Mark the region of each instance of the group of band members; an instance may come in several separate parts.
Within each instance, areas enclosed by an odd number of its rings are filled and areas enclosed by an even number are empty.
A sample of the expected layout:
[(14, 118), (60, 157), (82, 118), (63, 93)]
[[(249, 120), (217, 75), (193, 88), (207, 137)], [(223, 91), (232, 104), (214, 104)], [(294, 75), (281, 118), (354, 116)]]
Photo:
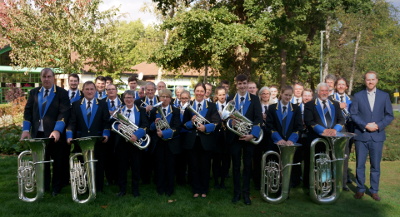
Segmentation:
[[(24, 114), (23, 131), (20, 139), (53, 137), (54, 141), (46, 147), (46, 159), (53, 159), (53, 173), (50, 172), (50, 166), (46, 164), (45, 189), (52, 192), (53, 197), (69, 182), (68, 164), (69, 150), (72, 139), (90, 136), (100, 136), (104, 139), (96, 143), (94, 151), (96, 162), (96, 190), (100, 193), (105, 185), (119, 185), (119, 197), (125, 196), (128, 189), (128, 169), (131, 171), (131, 191), (134, 197), (140, 196), (139, 185), (155, 182), (157, 194), (171, 196), (174, 192), (175, 182), (181, 185), (188, 183), (192, 189), (193, 198), (206, 198), (209, 191), (211, 168), (215, 189), (225, 189), (225, 179), (229, 177), (229, 170), (232, 164), (233, 197), (231, 202), (236, 203), (242, 198), (245, 204), (250, 205), (250, 180), (253, 180), (255, 189), (259, 190), (261, 186), (261, 160), (264, 153), (269, 150), (278, 150), (279, 145), (303, 144), (295, 153), (294, 162), (304, 161), (304, 169), (293, 167), (291, 179), (291, 188), (299, 185), (302, 179), (304, 187), (308, 188), (310, 144), (313, 139), (322, 136), (333, 136), (340, 132), (356, 132), (355, 142), (356, 146), (357, 167), (356, 176), (357, 191), (355, 198), (360, 199), (365, 193), (365, 163), (368, 153), (373, 161), (371, 171), (371, 191), (373, 199), (378, 200), (379, 170), (383, 142), (385, 138), (384, 129), (394, 118), (388, 94), (376, 89), (377, 73), (370, 71), (365, 74), (366, 91), (356, 94), (356, 100), (346, 94), (348, 84), (346, 79), (328, 75), (324, 83), (317, 84), (316, 95), (300, 82), (279, 88), (275, 85), (258, 89), (256, 83), (249, 81), (246, 75), (236, 75), (234, 94), (229, 95), (230, 86), (228, 81), (222, 81), (215, 91), (212, 99), (212, 84), (198, 83), (194, 89), (194, 96), (182, 87), (175, 88), (176, 99), (172, 99), (172, 93), (161, 80), (157, 85), (150, 81), (138, 90), (136, 77), (129, 77), (128, 82), (129, 89), (120, 97), (111, 79), (99, 75), (94, 82), (88, 81), (83, 84), (82, 91), (78, 90), (79, 78), (78, 74), (71, 74), (68, 79), (69, 91), (56, 86), (54, 72), (48, 68), (41, 70), (42, 86), (30, 91)], [(227, 128), (236, 124), (235, 120), (222, 120), (222, 113), (230, 100), (234, 102), (235, 110), (252, 122), (252, 126), (247, 135), (238, 136)], [(109, 117), (117, 110), (139, 128), (127, 139), (110, 129), (122, 130), (121, 124)], [(352, 183), (348, 172), (348, 159), (344, 164), (343, 183)], [(260, 143), (256, 146), (250, 141), (259, 139), (262, 130), (264, 135)], [(143, 149), (139, 147), (146, 144), (146, 135), (150, 136), (150, 144)], [(352, 140), (346, 148), (347, 156), (351, 148)], [(348, 187), (344, 185), (343, 190), (349, 191)]]

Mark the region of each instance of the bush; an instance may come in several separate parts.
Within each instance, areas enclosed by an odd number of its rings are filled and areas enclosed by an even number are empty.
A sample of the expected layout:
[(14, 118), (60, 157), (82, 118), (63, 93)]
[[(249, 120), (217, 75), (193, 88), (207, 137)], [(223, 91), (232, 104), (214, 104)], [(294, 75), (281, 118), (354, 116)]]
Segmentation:
[(5, 154), (15, 154), (25, 150), (29, 150), (29, 147), (19, 142), (20, 136), (22, 132), (22, 130), (20, 126), (14, 125), (8, 125), (8, 126), (0, 128), (0, 153)]

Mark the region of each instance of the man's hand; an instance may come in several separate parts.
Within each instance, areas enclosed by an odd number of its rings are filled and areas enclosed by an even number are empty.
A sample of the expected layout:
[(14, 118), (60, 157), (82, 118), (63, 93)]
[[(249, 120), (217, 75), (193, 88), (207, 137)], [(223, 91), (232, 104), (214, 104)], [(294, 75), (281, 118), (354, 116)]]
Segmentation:
[(161, 129), (157, 129), (157, 133), (158, 137), (162, 138), (163, 135)]
[(197, 127), (197, 130), (203, 132), (204, 133), (206, 129), (204, 125), (203, 124), (199, 124), (199, 127)]
[(135, 142), (138, 140), (136, 136), (133, 134), (132, 133), (130, 140), (130, 141)]
[(374, 122), (370, 123), (369, 122), (365, 128), (370, 132), (374, 132), (378, 130), (379, 129), (377, 124)]
[(325, 129), (321, 135), (324, 136), (336, 136), (336, 130), (334, 129)]
[(286, 145), (286, 141), (282, 139), (283, 140), (280, 140), (275, 144), (280, 145)]
[(102, 143), (107, 143), (108, 139), (108, 136), (103, 136), (103, 140)]
[(30, 139), (31, 138), (30, 135), (29, 131), (23, 131), (21, 135), (20, 141), (22, 141), (22, 140), (27, 138)]
[(254, 136), (250, 134), (251, 135), (245, 135), (240, 137), (239, 140), (249, 141), (253, 139), (254, 137)]
[(343, 109), (345, 109), (347, 107), (347, 103), (343, 102), (340, 102), (342, 103), (338, 103), (340, 104), (340, 108)]
[(52, 132), (49, 137), (50, 138), (54, 138), (54, 142), (57, 142), (59, 140), (60, 136), (60, 132), (56, 131), (52, 131)]
[(70, 145), (73, 139), (72, 138), (68, 138), (67, 141), (68, 144)]
[(145, 110), (146, 108), (146, 112), (150, 112), (153, 108), (153, 106), (149, 105), (147, 106), (146, 106)]

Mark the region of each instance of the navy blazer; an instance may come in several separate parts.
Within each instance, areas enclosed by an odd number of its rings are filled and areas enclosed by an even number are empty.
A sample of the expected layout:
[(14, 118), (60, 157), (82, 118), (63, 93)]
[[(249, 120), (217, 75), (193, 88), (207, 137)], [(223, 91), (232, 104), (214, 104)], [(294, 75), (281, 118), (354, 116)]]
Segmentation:
[[(380, 142), (386, 140), (385, 130), (384, 132), (385, 127), (391, 123), (394, 118), (393, 113), (392, 107), (390, 99), (389, 94), (376, 88), (375, 104), (374, 102), (373, 112), (371, 111), (369, 103), (367, 94), (367, 90), (363, 90), (355, 94), (353, 100), (350, 110), (352, 120), (355, 122), (355, 134), (356, 132), (355, 140), (363, 141), (367, 141), (372, 140), (376, 142)], [(378, 126), (378, 130), (374, 132), (365, 131), (366, 124), (371, 122), (375, 122)]]

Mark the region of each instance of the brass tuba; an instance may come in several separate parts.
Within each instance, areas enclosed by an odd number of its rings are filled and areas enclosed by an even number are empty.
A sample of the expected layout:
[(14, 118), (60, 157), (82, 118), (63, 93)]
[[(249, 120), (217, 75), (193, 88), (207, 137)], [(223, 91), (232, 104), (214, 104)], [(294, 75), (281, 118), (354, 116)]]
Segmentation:
[[(330, 204), (335, 202), (339, 198), (342, 188), (343, 164), (346, 157), (345, 152), (345, 146), (354, 135), (353, 133), (343, 133), (337, 132), (337, 136), (326, 136), (323, 138), (317, 138), (312, 141), (310, 148), (310, 171), (309, 175), (310, 185), (310, 194), (311, 198), (315, 203), (322, 204)], [(322, 143), (324, 145), (320, 148), (325, 152), (316, 153), (316, 146)]]
[[(139, 127), (133, 123), (126, 117), (122, 114), (121, 109), (123, 107), (119, 107), (111, 116), (110, 119), (113, 118), (117, 120), (112, 124), (112, 130), (117, 133), (128, 141), (135, 145), (136, 146), (141, 150), (146, 149), (150, 143), (150, 137), (146, 134), (145, 138), (140, 138), (135, 142), (130, 141), (131, 136), (135, 131), (139, 129)], [(120, 129), (115, 128), (114, 125), (116, 124), (119, 123), (120, 125)]]
[(301, 147), (301, 144), (296, 143), (288, 146), (277, 145), (280, 151), (280, 153), (273, 151), (269, 151), (265, 153), (262, 157), (261, 174), (261, 195), (264, 200), (270, 203), (277, 204), (282, 202), (287, 199), (289, 193), (291, 172), (294, 165), (299, 165), (302, 163), (292, 163), (295, 152), (298, 147)]
[[(21, 142), (28, 143), (30, 150), (24, 151), (19, 154), (18, 159), (18, 189), (19, 199), (26, 202), (33, 202), (42, 198), (45, 190), (44, 175), (45, 166), (44, 163), (50, 163), (54, 160), (45, 161), (45, 151), (46, 147), (50, 142), (55, 140), (52, 138), (37, 138), (33, 139), (26, 139)], [(36, 196), (31, 198), (25, 195), (25, 193), (30, 193), (36, 191)], [(25, 160), (22, 158), (31, 154), (32, 160)]]
[(193, 123), (197, 128), (201, 125), (200, 124), (204, 125), (205, 124), (209, 124), (210, 122), (194, 109), (193, 108), (188, 102), (187, 105), (185, 103), (184, 108), (185, 110), (186, 108), (194, 114), (196, 115), (196, 117), (193, 122)]
[[(82, 153), (76, 153), (71, 156), (69, 161), (70, 167), (70, 176), (72, 196), (73, 201), (79, 203), (86, 203), (91, 201), (96, 198), (95, 176), (95, 162), (98, 162), (94, 158), (94, 147), (97, 141), (99, 141), (103, 138), (100, 136), (93, 136), (89, 137), (85, 137), (79, 138), (72, 140), (72, 144), (79, 146), (81, 149)], [(87, 198), (82, 200), (78, 199), (78, 195), (85, 194), (87, 192), (89, 194)], [(78, 159), (79, 155), (83, 157), (83, 163)]]
[(170, 127), (165, 115), (163, 111), (162, 110), (162, 102), (160, 102), (156, 104), (155, 103), (154, 107), (157, 108), (157, 109), (161, 116), (161, 118), (156, 124), (155, 122), (156, 126), (156, 129), (165, 130), (165, 129), (169, 129)]
[[(240, 136), (248, 135), (251, 132), (253, 125), (252, 121), (251, 121), (235, 109), (235, 103), (232, 99), (232, 101), (228, 102), (222, 112), (221, 117), (224, 121), (227, 121), (226, 125), (228, 129), (237, 135)], [(250, 141), (251, 143), (256, 145), (260, 143), (263, 137), (263, 132), (264, 131), (260, 130), (260, 134), (257, 140), (256, 138), (255, 138)], [(231, 119), (235, 121), (235, 125), (231, 126), (229, 123), (229, 119)]]

